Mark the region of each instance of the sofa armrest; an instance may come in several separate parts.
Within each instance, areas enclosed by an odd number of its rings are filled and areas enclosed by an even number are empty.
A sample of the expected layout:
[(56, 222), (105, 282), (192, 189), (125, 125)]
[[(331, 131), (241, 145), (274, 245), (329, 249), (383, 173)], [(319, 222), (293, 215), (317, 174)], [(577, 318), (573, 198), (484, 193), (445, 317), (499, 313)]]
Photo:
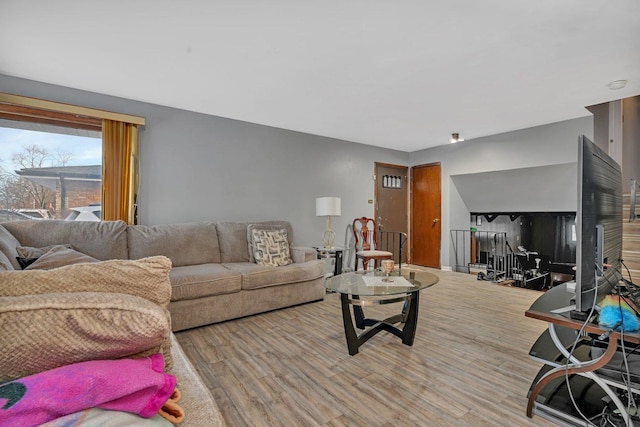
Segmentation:
[(292, 259), (294, 263), (301, 263), (309, 261), (316, 260), (317, 258), (317, 252), (314, 248), (310, 247), (296, 246), (292, 246), (290, 249)]

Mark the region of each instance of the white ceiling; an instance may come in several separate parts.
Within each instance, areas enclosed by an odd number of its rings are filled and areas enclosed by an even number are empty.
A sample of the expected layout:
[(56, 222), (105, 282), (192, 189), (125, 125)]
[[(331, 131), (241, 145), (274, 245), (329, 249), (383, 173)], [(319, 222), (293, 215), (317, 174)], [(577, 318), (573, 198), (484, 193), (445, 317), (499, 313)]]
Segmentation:
[[(194, 0), (190, 1), (162, 0), (111, 1), (67, 0), (0, 0), (0, 73), (70, 87), (256, 123), (411, 152), (446, 143), (452, 131), (468, 139), (589, 115), (583, 107), (640, 94), (640, 0), (540, 0), (524, 2), (511, 0), (404, 0), (328, 0), (322, 1)], [(612, 92), (606, 84), (616, 79), (628, 79), (627, 87)]]

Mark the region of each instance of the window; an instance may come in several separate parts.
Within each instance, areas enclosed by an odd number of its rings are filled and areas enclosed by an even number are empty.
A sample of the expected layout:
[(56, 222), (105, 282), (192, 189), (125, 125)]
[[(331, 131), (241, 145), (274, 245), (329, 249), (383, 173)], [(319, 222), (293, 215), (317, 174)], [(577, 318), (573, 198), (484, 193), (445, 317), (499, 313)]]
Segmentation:
[[(28, 123), (90, 132), (100, 132), (102, 136), (101, 141), (102, 163), (99, 167), (101, 173), (85, 171), (84, 175), (77, 170), (74, 176), (57, 176), (58, 181), (90, 181), (91, 177), (101, 176), (100, 191), (101, 214), (103, 219), (113, 220), (120, 219), (132, 224), (136, 223), (136, 205), (138, 186), (138, 127), (145, 124), (145, 118), (106, 111), (3, 93), (0, 93), (0, 121), (5, 120), (12, 122)], [(33, 167), (26, 168), (21, 178), (25, 178), (22, 182), (40, 183), (39, 189), (46, 188), (43, 164), (39, 164), (37, 168)], [(56, 205), (61, 215), (73, 203), (67, 203), (66, 186), (61, 184)], [(48, 204), (43, 198), (33, 194), (34, 204), (42, 206)], [(99, 165), (85, 165), (94, 166), (96, 170)], [(64, 153), (60, 159), (64, 161)]]
[(66, 219), (75, 211), (71, 208), (79, 208), (90, 205), (101, 205), (101, 191), (102, 147), (101, 132), (59, 127), (37, 123), (5, 120), (0, 119), (0, 220), (8, 221), (19, 219)]

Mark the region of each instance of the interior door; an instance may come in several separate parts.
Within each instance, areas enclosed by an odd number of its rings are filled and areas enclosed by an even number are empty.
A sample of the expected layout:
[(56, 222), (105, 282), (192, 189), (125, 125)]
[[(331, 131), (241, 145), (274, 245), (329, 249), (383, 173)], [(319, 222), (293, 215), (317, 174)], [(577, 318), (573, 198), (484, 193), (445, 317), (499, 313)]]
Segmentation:
[(412, 167), (411, 178), (412, 185), (411, 200), (411, 260), (412, 264), (429, 267), (440, 268), (441, 228), (441, 167), (438, 163), (416, 166)]
[[(385, 231), (395, 231), (407, 233), (408, 223), (408, 168), (409, 167), (375, 162), (375, 169), (376, 182), (375, 195), (376, 202), (375, 209), (375, 217), (379, 229)], [(396, 263), (400, 262), (400, 252), (398, 248), (400, 242), (399, 238), (395, 242), (390, 236), (389, 241), (380, 241), (381, 249), (387, 249), (394, 253), (394, 259)], [(406, 263), (408, 255), (408, 248), (406, 243), (402, 250), (402, 263)], [(381, 234), (386, 237), (387, 235)]]

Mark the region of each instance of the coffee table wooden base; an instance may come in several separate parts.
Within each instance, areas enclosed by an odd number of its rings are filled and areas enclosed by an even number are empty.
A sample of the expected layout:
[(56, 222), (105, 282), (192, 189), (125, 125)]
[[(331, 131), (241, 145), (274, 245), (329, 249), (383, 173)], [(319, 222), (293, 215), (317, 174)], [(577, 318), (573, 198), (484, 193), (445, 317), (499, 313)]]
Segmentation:
[[(413, 345), (416, 330), (419, 302), (419, 290), (394, 298), (361, 300), (357, 294), (350, 297), (347, 293), (341, 294), (342, 315), (349, 354), (354, 355), (358, 353), (359, 347), (380, 331), (387, 331), (402, 339), (402, 343), (409, 346)], [(405, 302), (402, 313), (380, 320), (366, 318), (363, 311), (362, 306), (394, 303), (396, 302)], [(369, 328), (359, 335), (354, 328), (362, 329)], [(394, 326), (399, 323), (405, 323), (402, 329)], [(353, 309), (353, 318), (351, 312), (351, 305)]]

